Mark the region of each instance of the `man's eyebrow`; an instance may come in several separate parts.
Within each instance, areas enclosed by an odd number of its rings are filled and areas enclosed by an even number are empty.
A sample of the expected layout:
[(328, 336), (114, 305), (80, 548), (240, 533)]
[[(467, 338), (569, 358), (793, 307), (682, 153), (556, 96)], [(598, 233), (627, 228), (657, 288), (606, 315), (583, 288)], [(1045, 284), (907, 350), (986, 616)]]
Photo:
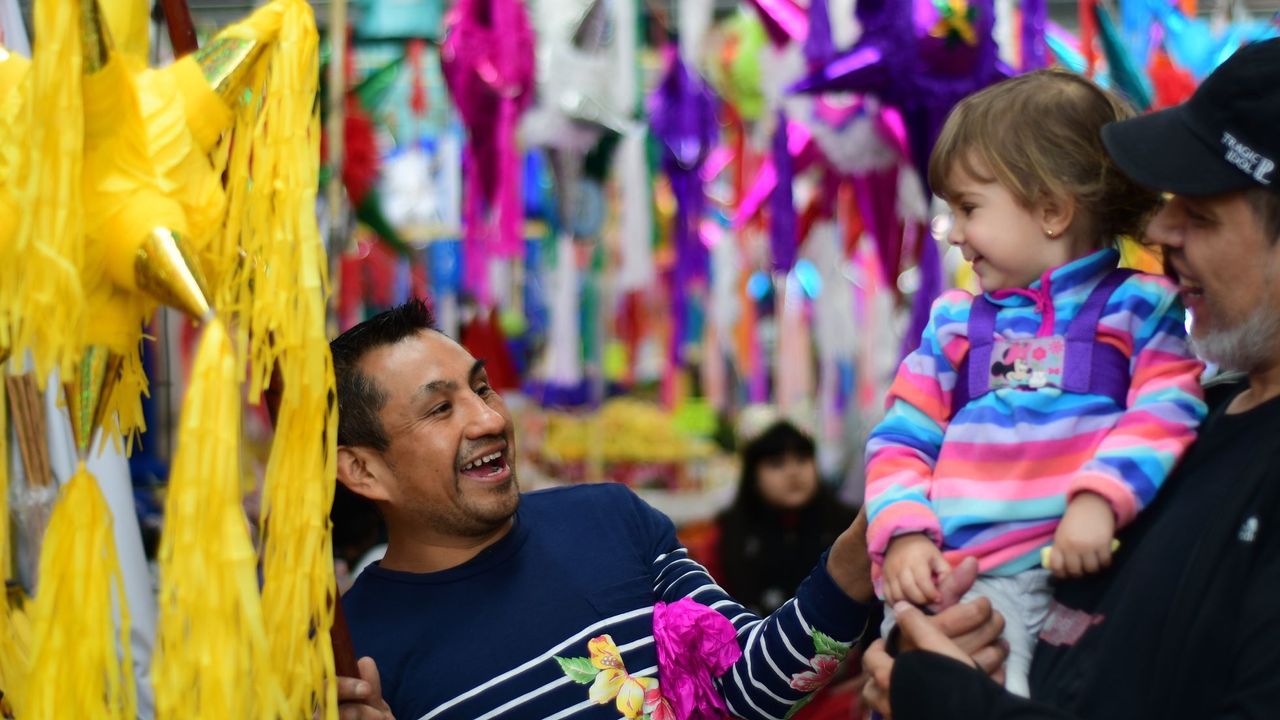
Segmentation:
[[(459, 387), (457, 383), (451, 380), (436, 380), (424, 384), (417, 389), (416, 396), (421, 397), (435, 393), (456, 391)], [(484, 360), (477, 360), (473, 365), (468, 376), (470, 381), (474, 381), (478, 375), (482, 372), (486, 364)]]
[(416, 397), (421, 397), (436, 393), (453, 391), (457, 390), (458, 386), (456, 382), (449, 380), (436, 380), (421, 385), (416, 393)]

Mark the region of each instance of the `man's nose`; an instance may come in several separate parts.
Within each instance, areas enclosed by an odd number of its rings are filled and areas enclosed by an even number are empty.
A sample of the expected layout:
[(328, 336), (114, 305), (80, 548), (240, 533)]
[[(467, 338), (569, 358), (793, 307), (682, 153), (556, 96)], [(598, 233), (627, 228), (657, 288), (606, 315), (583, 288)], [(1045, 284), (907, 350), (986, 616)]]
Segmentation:
[(1145, 231), (1146, 238), (1153, 243), (1172, 248), (1180, 248), (1183, 244), (1183, 240), (1185, 223), (1183, 222), (1182, 213), (1176, 205), (1176, 201), (1171, 201), (1162, 206), (1150, 220)]
[(506, 421), (502, 414), (492, 405), (480, 396), (474, 396), (469, 403), (468, 434), (473, 437), (480, 437), (504, 434)]

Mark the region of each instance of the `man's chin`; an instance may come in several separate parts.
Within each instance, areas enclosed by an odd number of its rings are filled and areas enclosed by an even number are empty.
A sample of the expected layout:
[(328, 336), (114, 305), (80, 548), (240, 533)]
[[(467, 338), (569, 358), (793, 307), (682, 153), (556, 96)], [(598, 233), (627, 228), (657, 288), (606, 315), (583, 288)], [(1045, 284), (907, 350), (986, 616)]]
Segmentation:
[(487, 506), (494, 509), (493, 514), (497, 515), (505, 511), (508, 515), (514, 512), (519, 502), (519, 486), (513, 471), (509, 476), (500, 481), (492, 482), (477, 481), (467, 482), (464, 476), (461, 488), (462, 494), (468, 495)]
[(1223, 370), (1249, 372), (1271, 362), (1280, 344), (1280, 319), (1270, 317), (1268, 313), (1255, 312), (1243, 323), (1233, 328), (1193, 330), (1191, 344), (1193, 351), (1202, 359), (1215, 364)]

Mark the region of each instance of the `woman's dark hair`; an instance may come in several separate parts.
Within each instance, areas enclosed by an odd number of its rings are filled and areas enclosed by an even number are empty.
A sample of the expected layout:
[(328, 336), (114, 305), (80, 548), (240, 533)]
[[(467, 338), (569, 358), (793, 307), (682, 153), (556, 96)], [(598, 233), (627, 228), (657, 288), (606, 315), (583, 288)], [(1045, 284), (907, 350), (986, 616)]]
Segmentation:
[(740, 510), (755, 512), (766, 509), (767, 505), (759, 489), (758, 475), (761, 465), (768, 461), (788, 457), (811, 459), (815, 458), (815, 442), (790, 421), (781, 420), (776, 422), (758, 436), (748, 442), (741, 450), (741, 470), (739, 488), (733, 507)]

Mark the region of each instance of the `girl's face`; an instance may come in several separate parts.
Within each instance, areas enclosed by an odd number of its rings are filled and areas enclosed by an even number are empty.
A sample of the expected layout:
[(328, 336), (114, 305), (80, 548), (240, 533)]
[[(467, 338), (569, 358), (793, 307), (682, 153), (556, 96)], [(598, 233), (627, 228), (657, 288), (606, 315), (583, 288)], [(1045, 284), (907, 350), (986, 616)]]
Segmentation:
[[(971, 262), (982, 289), (987, 292), (1006, 289), (1027, 287), (1046, 271), (1073, 260), (1077, 255), (1070, 238), (1061, 235), (1061, 229), (1050, 227), (1045, 207), (1025, 208), (1001, 183), (972, 177), (961, 166), (951, 170), (949, 205), (955, 218), (947, 241), (961, 250), (965, 259)], [(981, 162), (974, 159), (974, 171), (984, 176), (993, 176)], [(1053, 230), (1055, 237), (1049, 237), (1045, 230)]]
[(818, 480), (816, 466), (813, 458), (788, 454), (764, 459), (760, 463), (757, 470), (757, 481), (760, 493), (765, 502), (774, 507), (785, 510), (797, 509), (804, 506), (818, 490)]

